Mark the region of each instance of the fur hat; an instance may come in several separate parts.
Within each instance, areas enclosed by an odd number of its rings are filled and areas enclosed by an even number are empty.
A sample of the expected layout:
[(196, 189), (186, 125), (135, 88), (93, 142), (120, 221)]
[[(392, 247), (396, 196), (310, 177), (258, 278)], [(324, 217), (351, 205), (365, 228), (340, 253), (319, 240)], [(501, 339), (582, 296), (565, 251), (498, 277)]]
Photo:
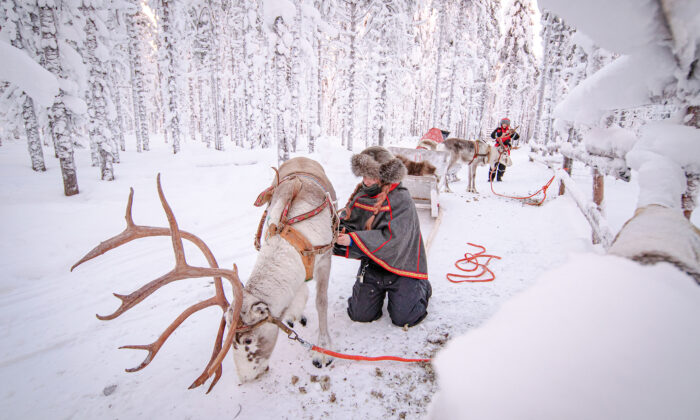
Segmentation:
[(351, 161), (351, 166), (353, 174), (360, 177), (367, 177), (379, 179), (381, 183), (398, 183), (406, 176), (407, 170), (403, 163), (384, 147), (376, 146), (372, 146), (362, 151), (361, 153), (353, 155)]

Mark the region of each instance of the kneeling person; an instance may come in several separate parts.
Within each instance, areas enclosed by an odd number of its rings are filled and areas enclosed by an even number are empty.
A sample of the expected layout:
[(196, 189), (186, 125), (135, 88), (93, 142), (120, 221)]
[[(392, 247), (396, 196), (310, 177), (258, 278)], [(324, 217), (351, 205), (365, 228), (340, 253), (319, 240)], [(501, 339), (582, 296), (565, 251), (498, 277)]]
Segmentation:
[(406, 175), (406, 167), (385, 148), (376, 146), (368, 148), (352, 157), (351, 165), (354, 175), (364, 177), (351, 196), (345, 208), (346, 213), (341, 223), (348, 232), (339, 235), (334, 254), (362, 260), (352, 294), (348, 301), (348, 314), (353, 321), (370, 322), (381, 317), (384, 298), (388, 293), (388, 311), (393, 324), (400, 326), (413, 326), (425, 319), (431, 288), (427, 274), (427, 261), (416, 208), (408, 190), (400, 182)]

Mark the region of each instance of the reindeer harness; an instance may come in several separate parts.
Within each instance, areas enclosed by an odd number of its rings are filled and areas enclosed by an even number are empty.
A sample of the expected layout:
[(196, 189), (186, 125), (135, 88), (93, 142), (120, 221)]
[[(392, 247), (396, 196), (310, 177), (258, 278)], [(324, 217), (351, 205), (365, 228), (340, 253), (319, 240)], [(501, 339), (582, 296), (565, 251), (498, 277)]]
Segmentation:
[[(337, 228), (339, 220), (331, 198), (331, 194), (320, 180), (312, 174), (300, 172), (293, 173), (279, 180), (279, 173), (275, 168), (279, 182), (263, 191), (258, 197), (253, 205), (260, 207), (270, 202), (277, 187), (285, 182), (294, 182), (292, 195), (284, 207), (278, 224), (271, 223), (265, 234), (265, 240), (278, 235), (295, 248), (300, 255), (306, 274), (305, 281), (311, 280), (313, 276), (316, 255), (322, 254), (332, 248), (337, 238)], [(311, 218), (322, 212), (328, 206), (333, 216), (333, 240), (327, 245), (313, 246), (305, 236), (291, 225)], [(288, 214), (291, 206), (302, 187), (301, 178), (309, 179), (324, 191), (325, 198), (320, 205), (308, 212), (289, 218)], [(267, 208), (261, 218), (256, 234), (254, 243), (256, 250), (260, 251), (262, 231), (268, 214)]]
[(478, 156), (487, 156), (489, 155), (488, 151), (488, 147), (486, 148), (487, 152), (486, 154), (479, 154), (479, 146), (482, 142), (487, 146), (488, 146), (486, 143), (481, 140), (476, 140), (474, 141), (475, 147), (475, 151), (474, 155), (471, 160), (467, 163), (467, 165), (471, 165), (471, 164), (477, 157)]

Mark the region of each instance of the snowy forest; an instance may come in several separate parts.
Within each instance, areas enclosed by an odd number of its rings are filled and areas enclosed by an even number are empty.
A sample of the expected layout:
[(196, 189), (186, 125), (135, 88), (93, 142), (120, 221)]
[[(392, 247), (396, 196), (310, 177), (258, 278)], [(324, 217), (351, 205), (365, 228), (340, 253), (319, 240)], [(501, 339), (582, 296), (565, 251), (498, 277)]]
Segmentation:
[[(125, 136), (136, 136), (136, 150), (148, 152), (151, 141), (166, 141), (177, 154), (185, 142), (203, 142), (214, 149), (276, 147), (283, 161), (300, 148), (312, 151), (319, 134), (337, 136), (346, 148), (383, 145), (409, 135), (420, 135), (433, 126), (448, 128), (455, 137), (473, 138), (485, 135), (503, 114), (523, 123), (524, 133), (553, 132), (550, 125), (539, 127), (533, 121), (545, 120), (560, 92), (554, 84), (565, 83), (562, 74), (588, 61), (602, 67), (612, 56), (602, 52), (588, 58), (583, 52), (572, 53), (571, 30), (547, 15), (544, 28), (551, 45), (547, 46), (545, 67), (552, 71), (540, 71), (534, 50), (535, 22), (540, 15), (529, 1), (516, 1), (506, 6), (494, 1), (241, 1), (214, 0), (198, 2), (152, 1), (4, 1), (0, 13), (4, 56), (17, 58), (17, 73), (28, 77), (27, 84), (3, 82), (0, 114), (3, 122), (0, 140), (27, 139), (33, 169), (41, 172), (45, 166), (43, 152), (59, 157), (67, 195), (79, 192), (73, 155), (74, 148), (90, 148), (93, 165), (101, 167), (101, 179), (110, 180), (118, 173), (119, 152), (126, 150)], [(571, 79), (581, 79), (585, 69), (579, 69)], [(18, 81), (5, 73), (5, 80)]]
[[(6, 338), (0, 350), (0, 383), (0, 411), (12, 418), (371, 418), (470, 418), (613, 419), (695, 418), (700, 409), (699, 389), (700, 213), (697, 209), (700, 181), (700, 2), (693, 0), (0, 0), (0, 233), (4, 238), (0, 251), (0, 333)], [(129, 222), (168, 226), (158, 196), (162, 184), (183, 228), (201, 235), (221, 263), (245, 281), (258, 262), (252, 239), (269, 219), (252, 205), (283, 163), (300, 155), (320, 161), (342, 205), (357, 183), (349, 167), (351, 157), (370, 146), (414, 148), (434, 127), (455, 138), (487, 141), (504, 117), (519, 134), (503, 183), (488, 182), (485, 167), (477, 167), (476, 188), (465, 193), (465, 169), (454, 173), (453, 192), (438, 186), (440, 218), (421, 216), (422, 240), (430, 235), (428, 262), (432, 294), (427, 318), (415, 328), (395, 328), (386, 317), (366, 324), (349, 320), (346, 306), (358, 262), (334, 257), (327, 294), (332, 350), (355, 354), (430, 358), (431, 364), (359, 363), (336, 359), (324, 370), (312, 366), (310, 354), (281, 333), (267, 373), (251, 383), (238, 383), (229, 357), (219, 386), (209, 394), (186, 388), (209, 356), (221, 315), (203, 311), (188, 319), (149, 368), (132, 375), (123, 370), (142, 361), (143, 352), (115, 350), (118, 345), (148, 341), (196, 298), (205, 298), (215, 283), (178, 282), (129, 316), (107, 323), (94, 319), (126, 295), (172, 267), (173, 247), (155, 239), (129, 245), (69, 272), (89, 248), (124, 228), (124, 203)], [(446, 281), (461, 257), (477, 261), (479, 254), (464, 254), (464, 244), (482, 243), (494, 281), (458, 286)], [(312, 290), (297, 332), (308, 339), (318, 322)], [(520, 201), (548, 180), (541, 203)]]
[[(618, 127), (637, 130), (646, 123), (686, 115), (686, 125), (698, 125), (695, 85), (681, 81), (679, 88), (654, 87), (645, 100), (613, 107), (594, 118), (555, 118), (554, 109), (569, 92), (620, 56), (598, 45), (549, 9), (541, 13), (531, 1), (336, 0), (322, 1), (269, 0), (180, 2), (174, 1), (40, 1), (36, 3), (4, 1), (0, 12), (1, 44), (5, 58), (0, 114), (0, 141), (26, 140), (33, 170), (45, 170), (44, 150), (59, 159), (66, 196), (79, 192), (74, 148), (90, 148), (92, 165), (100, 167), (103, 180), (114, 179), (120, 151), (126, 150), (125, 136), (135, 136), (137, 152), (148, 152), (151, 140), (168, 142), (176, 155), (186, 142), (201, 142), (220, 151), (229, 148), (277, 148), (280, 163), (301, 148), (313, 153), (315, 141), (320, 135), (336, 136), (347, 150), (372, 145), (387, 145), (437, 126), (460, 138), (484, 138), (501, 117), (508, 116), (519, 126), (526, 142), (533, 141), (550, 154), (562, 148), (569, 158), (582, 150), (576, 146), (591, 129)], [(676, 35), (679, 72), (686, 72), (685, 80), (696, 80), (692, 51), (682, 51), (683, 32), (668, 26), (672, 11), (660, 9), (669, 36)], [(689, 170), (685, 207), (692, 210), (698, 174)]]

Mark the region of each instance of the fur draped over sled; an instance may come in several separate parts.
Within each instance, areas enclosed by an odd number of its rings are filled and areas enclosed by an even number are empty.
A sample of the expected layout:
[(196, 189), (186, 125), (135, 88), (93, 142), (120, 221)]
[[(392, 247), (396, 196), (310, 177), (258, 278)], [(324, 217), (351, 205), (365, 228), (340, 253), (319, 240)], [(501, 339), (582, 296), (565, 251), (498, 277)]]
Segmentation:
[(407, 169), (408, 175), (423, 176), (432, 174), (434, 175), (436, 171), (436, 167), (429, 162), (425, 161), (417, 162), (410, 159), (402, 155), (397, 155), (397, 158), (401, 160), (404, 165)]
[(378, 146), (372, 146), (362, 151), (361, 153), (353, 155), (351, 159), (351, 167), (354, 175), (360, 177), (366, 177), (379, 179), (382, 184), (389, 184), (401, 182), (407, 174), (407, 170), (403, 163), (384, 147)]

